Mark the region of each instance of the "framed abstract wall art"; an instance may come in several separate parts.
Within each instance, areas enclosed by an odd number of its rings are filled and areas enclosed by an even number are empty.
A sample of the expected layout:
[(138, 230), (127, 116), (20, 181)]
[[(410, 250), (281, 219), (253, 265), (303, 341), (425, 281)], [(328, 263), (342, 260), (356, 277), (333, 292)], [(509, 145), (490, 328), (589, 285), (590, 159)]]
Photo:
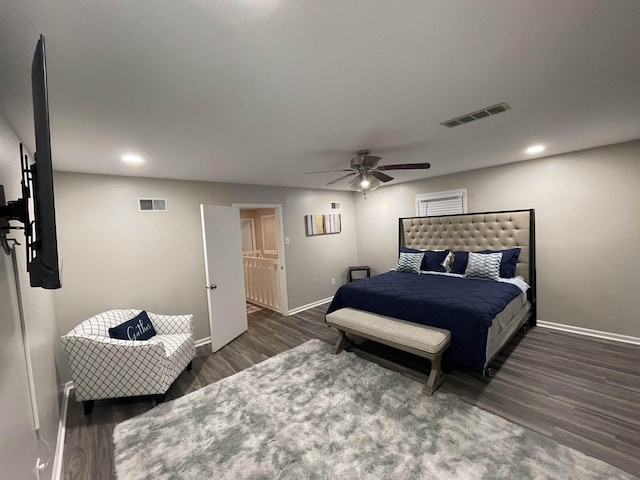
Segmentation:
[(314, 215), (305, 215), (306, 236), (311, 236), (329, 234), (336, 234), (341, 232), (341, 214), (318, 214)]

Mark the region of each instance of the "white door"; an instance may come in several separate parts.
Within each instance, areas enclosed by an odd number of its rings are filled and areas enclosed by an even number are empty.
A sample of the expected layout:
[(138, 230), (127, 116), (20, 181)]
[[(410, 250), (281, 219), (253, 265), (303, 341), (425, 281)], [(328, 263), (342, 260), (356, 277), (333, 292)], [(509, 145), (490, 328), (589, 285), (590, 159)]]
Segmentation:
[(201, 205), (201, 215), (202, 221), (206, 279), (206, 286), (210, 326), (212, 351), (217, 351), (248, 329), (245, 296), (239, 208), (219, 206)]

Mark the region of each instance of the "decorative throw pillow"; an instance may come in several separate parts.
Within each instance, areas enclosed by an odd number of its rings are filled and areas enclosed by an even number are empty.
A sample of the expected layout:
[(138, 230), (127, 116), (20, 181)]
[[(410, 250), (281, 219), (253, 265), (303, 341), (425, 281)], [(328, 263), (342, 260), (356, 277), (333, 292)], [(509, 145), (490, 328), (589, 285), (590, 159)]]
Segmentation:
[(500, 279), (500, 265), (502, 258), (502, 253), (497, 253), (485, 254), (470, 252), (468, 256), (468, 262), (465, 272), (465, 276), (471, 277), (484, 278), (495, 280)]
[(424, 252), (416, 253), (400, 252), (400, 256), (396, 267), (396, 271), (400, 272), (413, 273), (418, 274), (420, 271), (420, 267), (424, 256)]
[[(512, 248), (514, 249), (498, 250), (485, 250), (474, 253), (484, 254), (502, 253), (502, 259), (500, 267), (500, 277), (505, 278), (512, 278), (516, 276), (516, 266), (518, 258), (521, 252), (521, 248)], [(451, 273), (464, 274), (467, 266), (469, 252), (463, 251), (457, 251), (454, 255), (454, 259), (451, 268)]]
[(450, 252), (449, 250), (428, 250), (424, 251), (400, 246), (400, 253), (420, 253), (424, 254), (420, 267), (420, 270), (424, 271), (447, 272), (444, 264)]
[(114, 339), (131, 340), (147, 340), (156, 335), (155, 329), (146, 311), (143, 311), (132, 319), (115, 327), (109, 328), (109, 336)]

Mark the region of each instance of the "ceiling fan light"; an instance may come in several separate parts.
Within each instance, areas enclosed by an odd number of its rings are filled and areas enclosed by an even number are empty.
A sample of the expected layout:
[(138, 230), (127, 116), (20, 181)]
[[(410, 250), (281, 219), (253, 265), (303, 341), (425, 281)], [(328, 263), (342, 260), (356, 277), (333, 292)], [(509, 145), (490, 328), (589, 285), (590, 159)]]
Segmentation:
[(379, 187), (381, 183), (380, 180), (375, 177), (371, 175), (367, 175), (368, 183), (368, 185), (367, 190), (371, 191), (374, 190)]
[(355, 177), (349, 184), (350, 188), (354, 190), (359, 192), (364, 191), (371, 191), (375, 189), (380, 185), (380, 181), (375, 177), (369, 174), (365, 174)]
[(360, 177), (356, 177), (350, 181), (349, 185), (351, 189), (356, 191), (359, 192), (363, 191), (363, 188), (361, 184), (361, 179)]

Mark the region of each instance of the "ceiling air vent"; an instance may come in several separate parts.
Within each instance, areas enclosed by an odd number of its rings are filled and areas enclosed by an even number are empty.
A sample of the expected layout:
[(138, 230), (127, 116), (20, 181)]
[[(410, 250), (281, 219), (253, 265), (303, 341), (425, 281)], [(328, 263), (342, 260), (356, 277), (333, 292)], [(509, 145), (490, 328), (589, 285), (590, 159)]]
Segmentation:
[(444, 126), (450, 128), (461, 125), (509, 110), (512, 108), (509, 105), (503, 102), (489, 107), (451, 119), (441, 123)]
[(166, 199), (151, 199), (139, 198), (139, 211), (167, 211), (167, 204)]

